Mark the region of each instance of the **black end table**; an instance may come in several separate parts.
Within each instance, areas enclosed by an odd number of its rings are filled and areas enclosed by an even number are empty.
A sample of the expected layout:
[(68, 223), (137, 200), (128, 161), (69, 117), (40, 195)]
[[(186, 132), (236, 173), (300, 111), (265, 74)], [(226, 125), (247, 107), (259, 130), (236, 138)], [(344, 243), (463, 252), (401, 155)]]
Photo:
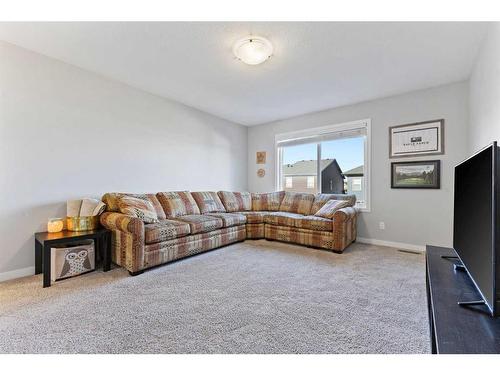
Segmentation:
[(51, 286), (51, 249), (53, 245), (71, 245), (72, 243), (90, 239), (94, 240), (95, 250), (101, 257), (103, 265), (103, 271), (106, 272), (110, 270), (111, 266), (111, 232), (106, 229), (95, 229), (97, 230), (75, 232), (71, 231), (64, 231), (55, 233), (43, 232), (35, 233), (35, 274), (39, 274), (43, 272), (43, 288)]

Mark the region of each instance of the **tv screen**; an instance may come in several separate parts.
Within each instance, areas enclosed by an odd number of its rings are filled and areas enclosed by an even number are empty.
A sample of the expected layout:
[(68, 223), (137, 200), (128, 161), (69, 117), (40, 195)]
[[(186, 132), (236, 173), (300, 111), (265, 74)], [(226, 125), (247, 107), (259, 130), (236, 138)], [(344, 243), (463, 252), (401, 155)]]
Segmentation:
[(494, 312), (496, 296), (495, 285), (496, 272), (494, 268), (496, 256), (495, 235), (495, 221), (496, 203), (494, 183), (498, 173), (493, 169), (499, 168), (494, 160), (497, 156), (497, 147), (495, 143), (455, 166), (454, 222), (453, 239), (453, 245), (456, 252), (483, 298), (492, 313)]

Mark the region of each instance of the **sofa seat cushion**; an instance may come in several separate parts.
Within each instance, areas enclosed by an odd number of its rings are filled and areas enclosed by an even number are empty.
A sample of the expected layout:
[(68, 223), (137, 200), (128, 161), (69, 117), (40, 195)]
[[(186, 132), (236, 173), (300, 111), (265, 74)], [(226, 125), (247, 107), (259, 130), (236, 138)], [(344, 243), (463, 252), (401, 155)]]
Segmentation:
[(244, 215), (246, 218), (246, 223), (249, 224), (260, 224), (264, 223), (264, 216), (272, 212), (268, 211), (244, 211), (242, 212), (235, 212), (238, 214)]
[(295, 219), (294, 224), (295, 227), (303, 229), (307, 229), (317, 231), (326, 231), (333, 232), (333, 220), (315, 216), (311, 215), (312, 216), (304, 216), (300, 218)]
[(264, 216), (264, 221), (266, 224), (270, 224), (278, 226), (286, 226), (295, 227), (295, 220), (303, 218), (304, 216), (300, 214), (285, 212), (272, 212)]
[(225, 208), (220, 199), (217, 193), (215, 192), (203, 191), (205, 192), (191, 192), (192, 196), (196, 202), (200, 210), (201, 214), (209, 213), (214, 212), (226, 212)]
[(205, 215), (209, 216), (219, 218), (222, 220), (224, 229), (225, 228), (239, 225), (246, 224), (247, 220), (246, 216), (241, 214), (233, 213), (210, 213)]
[(191, 234), (202, 233), (212, 231), (223, 227), (223, 222), (221, 218), (214, 217), (207, 215), (187, 215), (176, 218), (176, 220), (182, 221), (188, 223), (190, 227)]
[(145, 244), (151, 244), (156, 243), (172, 239), (183, 237), (191, 233), (190, 226), (188, 223), (180, 221), (174, 220), (162, 220), (157, 223), (145, 225), (144, 229), (145, 231)]
[(219, 191), (218, 195), (222, 202), (227, 212), (250, 211), (252, 209), (252, 205), (251, 194), (247, 192), (237, 192)]
[(304, 193), (296, 193), (287, 191), (281, 203), (279, 211), (284, 212), (288, 212), (305, 215), (309, 215), (313, 204), (314, 198), (314, 194)]

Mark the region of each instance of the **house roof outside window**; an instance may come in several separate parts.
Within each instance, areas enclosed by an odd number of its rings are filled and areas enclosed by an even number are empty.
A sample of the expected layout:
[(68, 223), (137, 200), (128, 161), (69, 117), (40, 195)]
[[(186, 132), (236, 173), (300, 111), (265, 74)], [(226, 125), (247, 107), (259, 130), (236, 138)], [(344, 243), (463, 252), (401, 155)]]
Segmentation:
[(357, 167), (356, 167), (345, 172), (344, 173), (345, 176), (348, 177), (362, 177), (364, 174), (364, 166), (362, 165)]
[[(285, 164), (283, 167), (283, 176), (311, 176), (316, 175), (317, 171), (317, 160), (303, 160), (293, 163), (295, 164)], [(336, 160), (337, 159), (322, 159), (321, 162), (321, 171), (325, 170), (328, 167), (333, 163), (338, 170), (340, 174), (343, 174), (341, 169)]]

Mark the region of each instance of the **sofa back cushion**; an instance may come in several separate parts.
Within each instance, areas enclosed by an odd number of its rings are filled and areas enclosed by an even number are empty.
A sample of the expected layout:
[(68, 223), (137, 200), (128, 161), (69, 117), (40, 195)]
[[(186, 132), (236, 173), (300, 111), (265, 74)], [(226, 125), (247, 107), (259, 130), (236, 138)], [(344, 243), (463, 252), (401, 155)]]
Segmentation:
[(331, 200), (336, 200), (347, 201), (349, 204), (349, 206), (354, 206), (356, 202), (356, 196), (353, 194), (326, 194), (320, 193), (315, 195), (314, 201), (310, 213), (312, 216), (322, 208), (324, 204)]
[(239, 192), (219, 191), (218, 195), (222, 202), (227, 212), (250, 211), (252, 210), (252, 203), (251, 194), (247, 192)]
[(288, 212), (300, 214), (305, 215), (309, 215), (314, 199), (314, 194), (304, 193), (286, 192), (280, 206), (279, 210), (283, 212)]
[(161, 204), (160, 203), (155, 194), (140, 194), (124, 193), (112, 192), (104, 194), (101, 200), (106, 204), (106, 211), (111, 212), (120, 212), (118, 204), (119, 199), (124, 196), (132, 197), (142, 199), (148, 199), (154, 208), (158, 218), (160, 220), (166, 219), (166, 216)]
[(320, 217), (328, 219), (333, 219), (333, 217), (336, 211), (343, 208), (350, 207), (350, 202), (349, 202), (345, 200), (337, 200), (331, 199), (325, 203), (319, 211), (314, 214), (314, 216)]
[(195, 201), (190, 192), (186, 191), (179, 191), (177, 192), (161, 192), (156, 195), (162, 207), (167, 218), (171, 218), (178, 217), (186, 215), (196, 215), (201, 213)]
[(146, 198), (139, 198), (128, 196), (123, 196), (118, 199), (118, 203), (119, 211), (123, 214), (141, 219), (145, 223), (149, 224), (154, 223), (159, 223), (158, 216), (151, 202)]
[(252, 211), (277, 211), (280, 209), (280, 205), (286, 192), (280, 190), (279, 192), (267, 193), (251, 193), (252, 205)]
[(216, 192), (193, 192), (191, 193), (199, 208), (201, 213), (203, 214), (207, 213), (224, 212), (226, 211), (224, 206), (221, 201)]

